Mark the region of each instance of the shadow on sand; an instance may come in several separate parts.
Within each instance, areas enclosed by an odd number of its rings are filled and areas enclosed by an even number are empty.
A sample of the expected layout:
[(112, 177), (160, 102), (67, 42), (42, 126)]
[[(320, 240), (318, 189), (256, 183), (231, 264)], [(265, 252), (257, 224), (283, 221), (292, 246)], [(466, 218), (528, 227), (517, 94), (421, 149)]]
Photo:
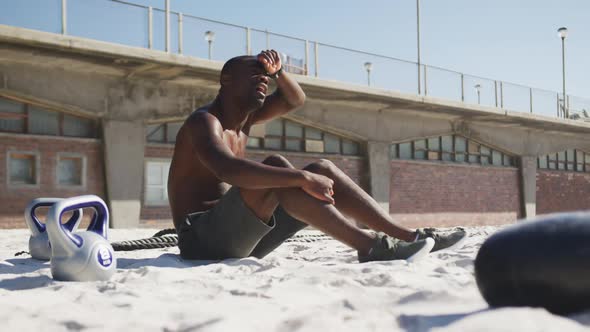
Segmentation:
[(154, 258), (117, 258), (117, 267), (120, 269), (133, 269), (147, 266), (154, 267), (188, 268), (195, 267), (204, 266), (212, 264), (223, 264), (231, 266), (239, 266), (264, 267), (264, 264), (260, 263), (259, 259), (252, 257), (227, 259), (221, 260), (187, 260), (183, 259), (177, 254), (166, 253)]
[(42, 261), (31, 258), (14, 258), (12, 259), (7, 259), (0, 262), (0, 274), (21, 274), (33, 272), (45, 268), (49, 268), (49, 261)]
[(150, 267), (160, 267), (183, 268), (188, 268), (206, 265), (214, 263), (218, 263), (218, 261), (206, 260), (184, 260), (177, 254), (163, 254), (158, 257), (152, 258), (117, 258), (117, 269), (132, 269), (149, 266)]
[(398, 322), (402, 328), (409, 332), (424, 332), (429, 331), (434, 328), (438, 328), (447, 326), (459, 320), (471, 315), (476, 314), (490, 310), (488, 308), (464, 313), (434, 315), (402, 315), (398, 318)]
[(11, 279), (0, 280), (0, 289), (3, 289), (11, 291), (24, 290), (46, 287), (54, 282), (50, 277), (45, 275), (35, 276), (31, 277), (27, 276), (23, 276)]

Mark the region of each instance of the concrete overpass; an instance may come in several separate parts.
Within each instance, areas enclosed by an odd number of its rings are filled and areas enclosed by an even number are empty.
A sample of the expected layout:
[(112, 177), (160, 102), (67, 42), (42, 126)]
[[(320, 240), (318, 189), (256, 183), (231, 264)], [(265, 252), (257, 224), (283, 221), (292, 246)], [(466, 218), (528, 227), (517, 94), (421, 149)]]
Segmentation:
[[(223, 63), (174, 54), (80, 38), (0, 25), (0, 96), (72, 114), (101, 119), (103, 127), (108, 199), (115, 227), (135, 226), (139, 216), (143, 160), (145, 140), (145, 124), (185, 118), (195, 107), (212, 101), (218, 89), (218, 77)], [(534, 215), (536, 160), (538, 155), (574, 148), (590, 151), (590, 123), (544, 116), (390, 91), (309, 77), (294, 75), (305, 91), (308, 98), (304, 107), (289, 115), (292, 119), (316, 126), (365, 142), (370, 172), (370, 186), (372, 195), (387, 208), (389, 200), (389, 181), (381, 180), (389, 177), (389, 147), (391, 143), (417, 138), (455, 133), (484, 142), (521, 158), (522, 190), (526, 216)]]

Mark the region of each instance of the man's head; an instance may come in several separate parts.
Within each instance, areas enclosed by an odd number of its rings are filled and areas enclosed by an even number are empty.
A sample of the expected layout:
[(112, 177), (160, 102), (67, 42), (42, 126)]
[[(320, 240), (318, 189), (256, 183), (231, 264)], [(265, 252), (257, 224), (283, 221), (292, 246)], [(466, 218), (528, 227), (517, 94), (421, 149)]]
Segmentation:
[(223, 94), (235, 100), (244, 107), (253, 110), (261, 107), (265, 101), (269, 80), (262, 64), (255, 56), (239, 56), (231, 59), (226, 62), (222, 69), (220, 78), (221, 90)]

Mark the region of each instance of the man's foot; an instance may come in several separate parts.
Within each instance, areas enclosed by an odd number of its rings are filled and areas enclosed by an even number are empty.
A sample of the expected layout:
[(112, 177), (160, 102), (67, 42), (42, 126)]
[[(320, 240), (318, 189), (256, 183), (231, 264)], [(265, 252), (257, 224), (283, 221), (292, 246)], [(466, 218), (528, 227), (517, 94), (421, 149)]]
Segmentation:
[(367, 255), (359, 255), (358, 258), (360, 263), (371, 261), (381, 261), (405, 259), (409, 261), (415, 260), (427, 255), (430, 252), (434, 245), (434, 241), (430, 238), (413, 242), (406, 242), (389, 236), (383, 233), (377, 233), (375, 245), (372, 247)]
[(461, 245), (463, 241), (467, 238), (467, 234), (465, 230), (461, 227), (457, 227), (453, 229), (446, 231), (441, 231), (434, 228), (421, 228), (416, 230), (418, 235), (417, 240), (422, 240), (428, 238), (432, 238), (435, 242), (434, 249), (433, 247), (432, 252), (453, 247), (457, 247)]

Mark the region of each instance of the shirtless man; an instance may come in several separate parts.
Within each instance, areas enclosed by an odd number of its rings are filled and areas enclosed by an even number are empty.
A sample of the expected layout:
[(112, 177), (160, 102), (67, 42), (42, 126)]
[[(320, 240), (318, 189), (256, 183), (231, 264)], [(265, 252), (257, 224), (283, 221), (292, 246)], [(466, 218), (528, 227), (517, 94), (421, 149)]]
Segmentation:
[[(181, 257), (188, 259), (221, 259), (253, 256), (262, 258), (306, 225), (311, 225), (358, 251), (359, 261), (407, 259), (415, 255), (450, 247), (466, 236), (461, 228), (445, 235), (432, 229), (410, 230), (398, 224), (365, 192), (329, 160), (323, 159), (313, 163), (300, 170), (293, 167), (286, 158), (279, 155), (271, 155), (261, 163), (245, 159), (246, 144), (251, 126), (269, 121), (302, 106), (306, 96), (296, 81), (283, 71), (279, 54), (273, 50), (262, 52), (256, 56), (239, 56), (227, 61), (221, 72), (219, 93), (213, 102), (198, 109), (189, 116), (178, 133), (168, 181), (169, 199), (175, 226), (178, 233)], [(278, 86), (275, 92), (267, 96), (268, 83), (273, 78)], [(370, 232), (358, 228), (353, 221), (361, 222), (379, 233)]]

